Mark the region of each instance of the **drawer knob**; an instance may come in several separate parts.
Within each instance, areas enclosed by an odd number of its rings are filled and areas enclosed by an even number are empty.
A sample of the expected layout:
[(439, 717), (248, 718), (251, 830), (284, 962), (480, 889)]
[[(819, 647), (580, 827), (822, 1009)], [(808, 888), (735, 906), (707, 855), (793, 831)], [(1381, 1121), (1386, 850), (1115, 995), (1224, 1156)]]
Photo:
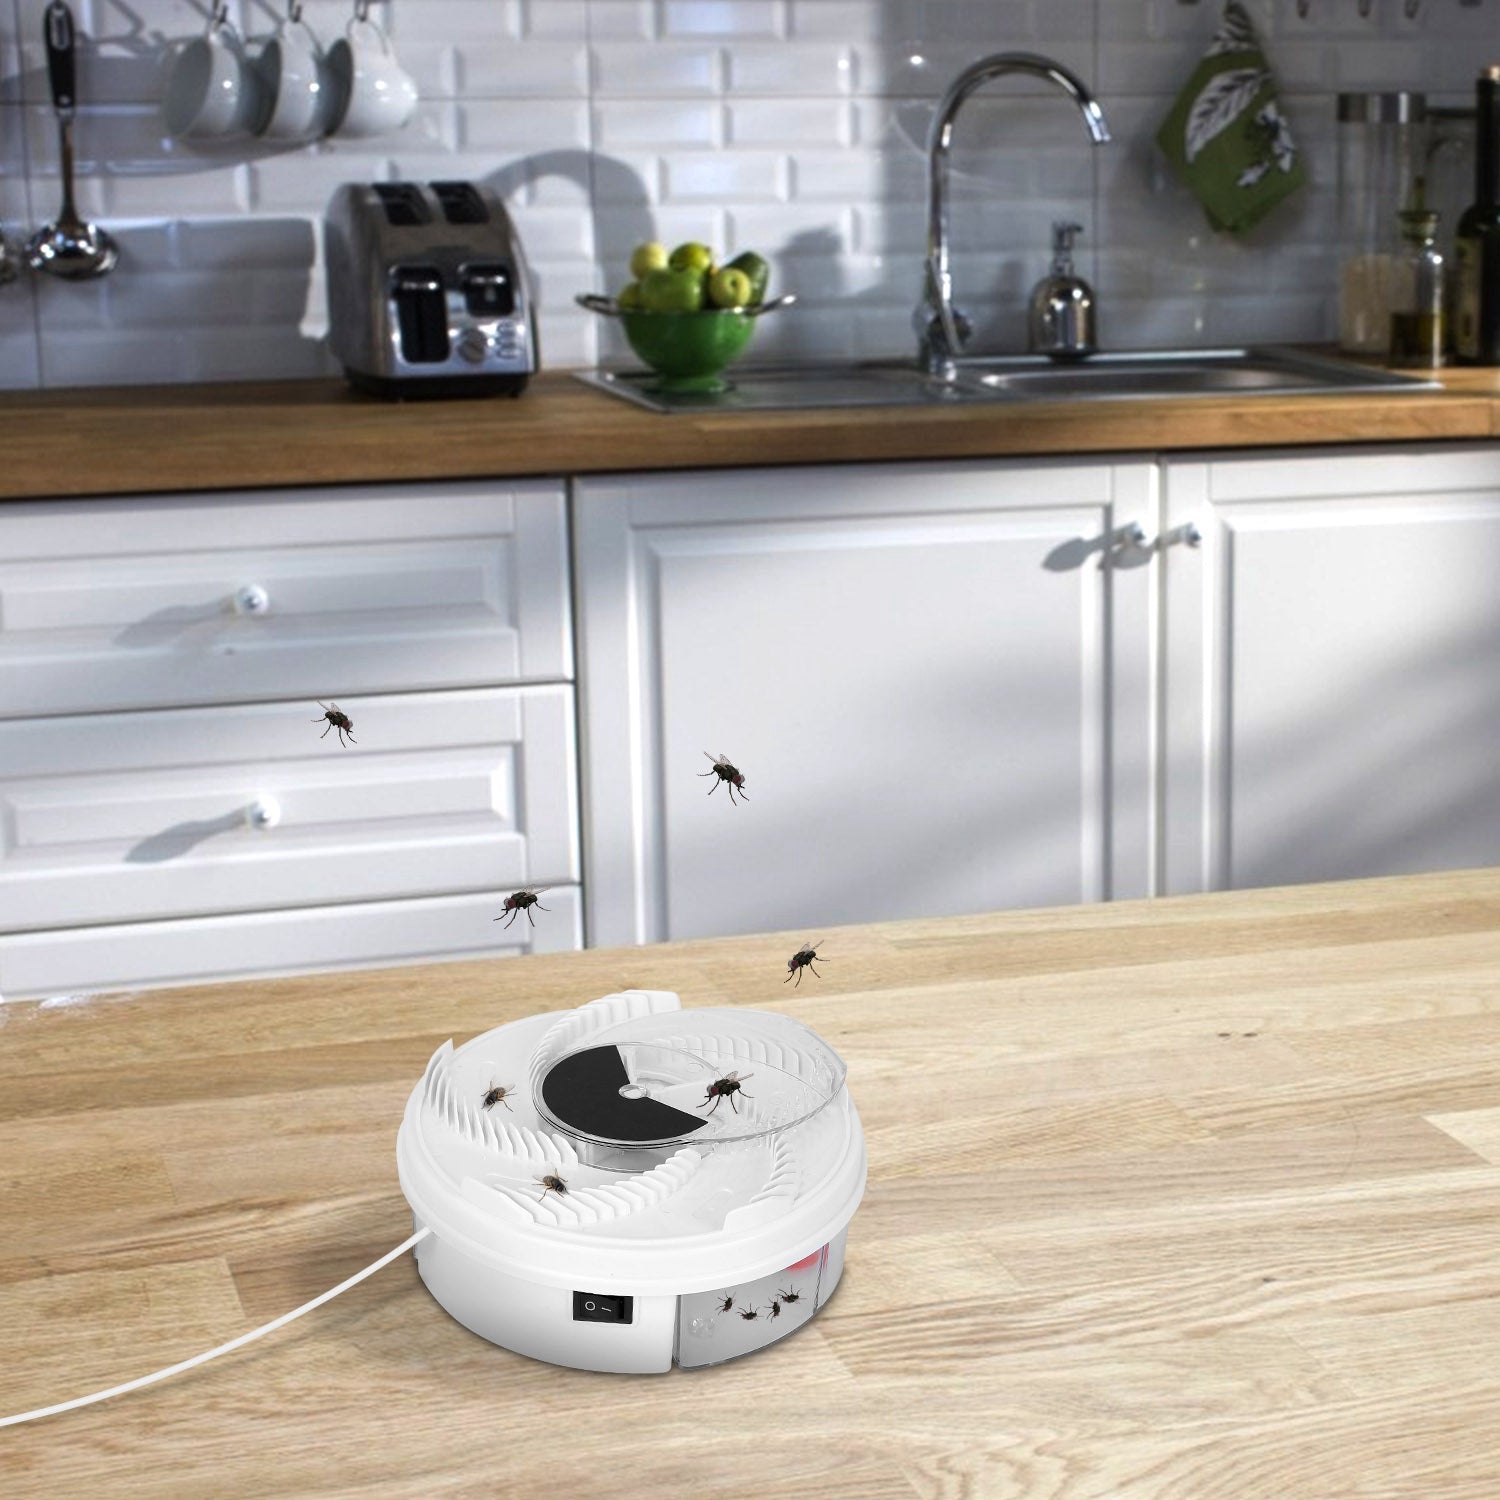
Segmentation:
[(254, 615), (266, 613), (270, 607), (270, 596), (262, 586), (252, 584), (239, 589), (234, 596), (234, 607), (237, 613)]
[(268, 794), (261, 794), (246, 810), (246, 821), (253, 828), (271, 828), (280, 823), (282, 814), (281, 806), (276, 798)]

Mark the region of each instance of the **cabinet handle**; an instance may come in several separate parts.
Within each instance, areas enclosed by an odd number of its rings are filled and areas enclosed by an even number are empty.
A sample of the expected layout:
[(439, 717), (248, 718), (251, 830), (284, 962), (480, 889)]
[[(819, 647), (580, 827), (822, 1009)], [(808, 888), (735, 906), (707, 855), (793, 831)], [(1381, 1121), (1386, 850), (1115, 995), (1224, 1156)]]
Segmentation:
[(261, 586), (253, 584), (240, 588), (234, 596), (234, 608), (237, 613), (254, 615), (266, 613), (270, 607), (269, 593)]
[(259, 829), (275, 827), (281, 821), (282, 810), (278, 800), (270, 794), (261, 794), (245, 811), (245, 820), (249, 826)]
[(1202, 541), (1202, 533), (1194, 523), (1186, 522), (1162, 534), (1154, 545), (1158, 551), (1178, 543), (1191, 547), (1198, 547)]
[(1109, 549), (1118, 557), (1133, 550), (1150, 550), (1145, 531), (1139, 523), (1130, 523), (1114, 530), (1109, 536)]

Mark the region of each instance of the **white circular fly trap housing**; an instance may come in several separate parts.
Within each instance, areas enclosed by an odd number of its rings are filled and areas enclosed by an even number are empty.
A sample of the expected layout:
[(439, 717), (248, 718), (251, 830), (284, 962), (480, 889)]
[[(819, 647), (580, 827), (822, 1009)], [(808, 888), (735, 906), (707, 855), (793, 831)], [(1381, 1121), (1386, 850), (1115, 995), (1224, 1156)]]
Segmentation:
[(408, 1102), (397, 1142), (399, 1180), (418, 1227), (432, 1231), (415, 1249), (419, 1274), (436, 1300), (463, 1326), (512, 1351), (556, 1364), (600, 1371), (646, 1373), (719, 1363), (763, 1347), (802, 1326), (828, 1300), (841, 1275), (847, 1227), (863, 1195), (867, 1169), (863, 1135), (839, 1055), (806, 1026), (775, 1013), (737, 1008), (684, 1010), (673, 992), (632, 990), (498, 1027), (455, 1049), (451, 1040), (437, 1050)]

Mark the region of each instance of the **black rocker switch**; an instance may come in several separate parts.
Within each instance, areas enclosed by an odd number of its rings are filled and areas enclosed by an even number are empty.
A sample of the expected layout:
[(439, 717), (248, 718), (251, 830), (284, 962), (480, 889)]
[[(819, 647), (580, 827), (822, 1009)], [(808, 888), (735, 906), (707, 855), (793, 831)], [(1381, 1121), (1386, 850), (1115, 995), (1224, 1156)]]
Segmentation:
[(628, 1324), (633, 1322), (633, 1297), (610, 1294), (601, 1294), (573, 1291), (573, 1321), (587, 1321)]

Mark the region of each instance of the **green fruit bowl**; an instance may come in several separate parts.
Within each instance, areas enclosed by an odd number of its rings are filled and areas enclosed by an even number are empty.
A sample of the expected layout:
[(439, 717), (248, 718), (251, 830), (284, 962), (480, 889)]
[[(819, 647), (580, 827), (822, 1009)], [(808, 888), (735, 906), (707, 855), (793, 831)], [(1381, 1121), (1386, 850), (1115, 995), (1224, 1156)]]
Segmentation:
[(590, 295), (577, 297), (578, 302), (589, 309), (619, 318), (632, 351), (659, 376), (655, 388), (665, 391), (712, 393), (731, 389), (731, 384), (721, 372), (743, 352), (754, 334), (757, 316), (792, 299), (785, 299), (750, 310), (719, 309), (690, 312), (656, 312), (624, 310), (611, 300)]
[(745, 349), (754, 334), (756, 321), (745, 313), (732, 310), (706, 310), (697, 312), (669, 313), (631, 311), (620, 314), (625, 334), (634, 353), (658, 375), (661, 389), (685, 391), (713, 391), (728, 388), (720, 373)]

